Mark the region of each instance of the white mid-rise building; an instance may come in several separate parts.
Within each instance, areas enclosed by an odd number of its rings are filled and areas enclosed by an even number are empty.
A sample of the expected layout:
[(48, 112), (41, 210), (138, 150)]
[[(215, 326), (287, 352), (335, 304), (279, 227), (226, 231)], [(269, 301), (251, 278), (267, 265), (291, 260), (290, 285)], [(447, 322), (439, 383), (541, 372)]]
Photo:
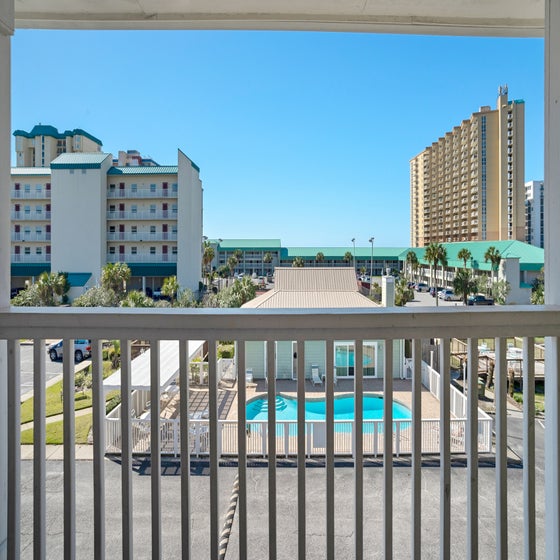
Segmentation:
[(530, 181), (525, 183), (526, 233), (526, 242), (544, 249), (544, 181)]
[(17, 167), (12, 169), (12, 205), (11, 220), (12, 288), (21, 288), (44, 271), (67, 272), (72, 286), (70, 296), (75, 297), (89, 287), (99, 283), (103, 266), (111, 262), (125, 262), (130, 266), (132, 274), (128, 289), (159, 290), (165, 277), (176, 275), (181, 287), (198, 290), (201, 273), (202, 207), (202, 187), (197, 166), (179, 149), (177, 166), (136, 166), (114, 167), (112, 154), (99, 152), (89, 153), (63, 153), (47, 167)]

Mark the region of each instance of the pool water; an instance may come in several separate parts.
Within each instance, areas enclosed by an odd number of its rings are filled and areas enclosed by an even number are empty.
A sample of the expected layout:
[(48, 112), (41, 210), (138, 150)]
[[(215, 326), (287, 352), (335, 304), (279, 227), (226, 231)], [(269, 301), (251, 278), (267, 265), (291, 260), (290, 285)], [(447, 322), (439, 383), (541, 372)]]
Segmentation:
[[(297, 420), (297, 399), (280, 395), (276, 396), (276, 421)], [(376, 395), (363, 395), (363, 420), (382, 420), (384, 400), (382, 396)], [(354, 420), (354, 395), (342, 395), (334, 398), (334, 420)], [(246, 410), (247, 420), (268, 420), (268, 403), (267, 398), (256, 398), (247, 402)], [(305, 420), (325, 420), (326, 412), (325, 398), (321, 399), (306, 399), (305, 406)], [(393, 420), (411, 419), (411, 412), (406, 406), (393, 401)]]

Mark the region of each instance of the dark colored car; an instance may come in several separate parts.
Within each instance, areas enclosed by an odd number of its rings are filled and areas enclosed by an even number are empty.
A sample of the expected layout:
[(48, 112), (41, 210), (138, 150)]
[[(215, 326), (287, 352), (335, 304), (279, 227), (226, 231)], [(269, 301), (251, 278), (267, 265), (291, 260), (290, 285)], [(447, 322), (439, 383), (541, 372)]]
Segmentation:
[(477, 295), (470, 296), (467, 300), (467, 305), (494, 305), (494, 300), (485, 296), (481, 294), (477, 294)]
[(439, 287), (430, 287), (429, 290), (429, 292), (432, 297), (436, 297), (437, 294), (445, 288)]

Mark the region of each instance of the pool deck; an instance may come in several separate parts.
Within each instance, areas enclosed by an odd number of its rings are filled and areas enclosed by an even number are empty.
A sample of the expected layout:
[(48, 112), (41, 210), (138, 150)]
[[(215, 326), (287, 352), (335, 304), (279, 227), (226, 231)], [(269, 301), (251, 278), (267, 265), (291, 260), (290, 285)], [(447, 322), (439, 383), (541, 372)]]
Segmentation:
[[(393, 400), (411, 408), (412, 404), (412, 382), (409, 380), (393, 379)], [(426, 388), (422, 387), (421, 409), (422, 408), (422, 419), (439, 419), (439, 402)], [(237, 420), (237, 385), (227, 392), (227, 406), (222, 407), (223, 413), (227, 408), (226, 420)], [(297, 397), (297, 380), (276, 380), (276, 393), (293, 397)], [(267, 395), (267, 386), (264, 380), (258, 380), (253, 383), (248, 383), (246, 391), (247, 400), (255, 397)], [(317, 398), (325, 395), (325, 385), (314, 385), (310, 380), (306, 380), (305, 394), (306, 398)], [(383, 379), (364, 379), (364, 391), (383, 395)], [(354, 387), (353, 379), (339, 379), (335, 388), (335, 396), (344, 394), (353, 393)]]

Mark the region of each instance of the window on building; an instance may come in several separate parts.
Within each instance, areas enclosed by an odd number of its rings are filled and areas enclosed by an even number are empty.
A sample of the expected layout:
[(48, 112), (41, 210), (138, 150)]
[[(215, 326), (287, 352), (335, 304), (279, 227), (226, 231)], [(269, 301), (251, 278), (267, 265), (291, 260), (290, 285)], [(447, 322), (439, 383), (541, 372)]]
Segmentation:
[(114, 184), (110, 184), (109, 187), (110, 193), (113, 193), (115, 190), (116, 189), (116, 185)]
[(41, 255), (42, 253), (42, 248), (40, 247), (36, 247), (36, 253), (37, 255)]
[(150, 207), (150, 212), (151, 214), (155, 214), (156, 212), (156, 206), (155, 204), (151, 204)]
[(109, 254), (114, 255), (115, 253), (115, 247), (109, 247)]
[(35, 232), (37, 236), (41, 236), (42, 234), (42, 227), (38, 227), (40, 226), (36, 227), (36, 228)]
[(43, 210), (43, 207), (41, 205), (37, 205), (36, 208), (36, 212), (37, 214), (41, 214)]
[(172, 232), (173, 234), (177, 234), (177, 225), (175, 224), (173, 225), (172, 226)]
[(31, 206), (27, 205), (25, 207), (24, 205), (24, 210), (25, 214), (30, 214), (30, 207)]
[(155, 255), (156, 253), (156, 247), (152, 246), (151, 248), (150, 246), (150, 253), (151, 255)]
[(109, 207), (109, 211), (111, 212), (115, 212), (116, 210), (116, 206), (114, 205), (110, 205)]
[(31, 254), (31, 250), (30, 247), (25, 247), (24, 249), (24, 253), (25, 255), (29, 255)]
[(131, 208), (131, 213), (136, 214), (137, 212), (137, 205), (132, 205)]
[(137, 248), (138, 247), (135, 246), (131, 247), (131, 253), (132, 255), (136, 255), (137, 253)]
[(151, 193), (155, 193), (156, 191), (156, 184), (150, 184), (150, 191)]
[(35, 187), (36, 194), (41, 194), (42, 192), (42, 188), (43, 188), (41, 184), (36, 184)]
[(173, 255), (177, 255), (177, 246), (172, 246), (172, 253)]
[(30, 193), (31, 186), (29, 184), (25, 184), (24, 187), (25, 194), (26, 193)]
[(177, 204), (173, 204), (172, 207), (172, 212), (173, 214), (177, 214), (177, 208), (178, 210)]
[(131, 184), (131, 191), (132, 193), (136, 193), (137, 191), (137, 184)]
[(150, 228), (150, 232), (151, 234), (155, 234), (156, 232), (156, 227), (155, 225), (151, 225)]
[(131, 233), (136, 234), (137, 232), (137, 226), (133, 225), (135, 226), (131, 226)]
[(109, 232), (111, 233), (115, 233), (116, 229), (114, 225), (110, 226), (109, 227)]

